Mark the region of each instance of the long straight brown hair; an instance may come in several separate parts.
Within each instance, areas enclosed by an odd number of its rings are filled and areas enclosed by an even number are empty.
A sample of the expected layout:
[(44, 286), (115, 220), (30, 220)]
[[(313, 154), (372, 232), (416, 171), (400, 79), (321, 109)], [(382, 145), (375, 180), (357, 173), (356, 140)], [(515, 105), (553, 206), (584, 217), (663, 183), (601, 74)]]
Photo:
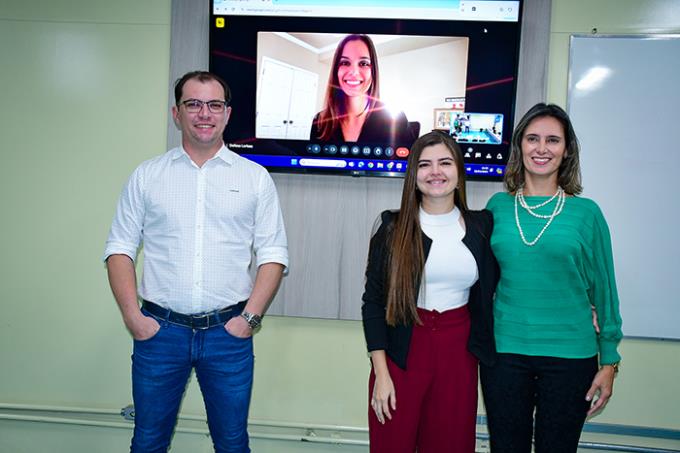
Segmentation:
[(390, 326), (420, 324), (416, 302), (420, 285), (423, 275), (425, 260), (422, 238), (422, 231), (419, 220), (419, 210), (422, 199), (422, 195), (417, 187), (417, 179), (418, 163), (425, 148), (439, 144), (445, 145), (450, 151), (457, 169), (458, 185), (454, 192), (454, 203), (464, 214), (467, 210), (465, 187), (465, 172), (461, 150), (457, 143), (446, 133), (433, 131), (417, 139), (412, 145), (403, 186), (400, 211), (388, 244), (390, 252), (388, 268), (387, 308), (386, 317), (387, 322)]

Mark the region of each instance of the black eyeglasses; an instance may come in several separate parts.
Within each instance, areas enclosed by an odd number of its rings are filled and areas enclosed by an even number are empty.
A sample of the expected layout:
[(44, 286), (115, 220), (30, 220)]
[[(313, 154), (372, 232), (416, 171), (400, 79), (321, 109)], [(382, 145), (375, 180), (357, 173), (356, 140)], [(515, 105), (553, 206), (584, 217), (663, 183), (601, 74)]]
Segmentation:
[(189, 99), (178, 103), (184, 106), (188, 113), (199, 113), (202, 109), (204, 105), (207, 105), (209, 111), (216, 114), (224, 112), (227, 106), (227, 102), (220, 100), (215, 100), (203, 101), (196, 99)]

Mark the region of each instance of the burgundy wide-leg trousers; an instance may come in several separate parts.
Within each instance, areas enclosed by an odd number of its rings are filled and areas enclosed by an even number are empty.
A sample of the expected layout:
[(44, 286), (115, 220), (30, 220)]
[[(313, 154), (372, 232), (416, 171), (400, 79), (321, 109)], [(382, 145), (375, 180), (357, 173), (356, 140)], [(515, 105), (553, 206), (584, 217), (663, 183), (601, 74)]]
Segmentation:
[(370, 405), (370, 401), (376, 377), (372, 371), (369, 380), (369, 433), (371, 453), (431, 453), (475, 453), (476, 428), (478, 361), (466, 348), (470, 330), (470, 320), (467, 306), (442, 312), (417, 309), (423, 325), (414, 326), (408, 357), (406, 370), (402, 370), (388, 358), (388, 368), (395, 387), (396, 401), (396, 411), (392, 411), (392, 418), (381, 425)]

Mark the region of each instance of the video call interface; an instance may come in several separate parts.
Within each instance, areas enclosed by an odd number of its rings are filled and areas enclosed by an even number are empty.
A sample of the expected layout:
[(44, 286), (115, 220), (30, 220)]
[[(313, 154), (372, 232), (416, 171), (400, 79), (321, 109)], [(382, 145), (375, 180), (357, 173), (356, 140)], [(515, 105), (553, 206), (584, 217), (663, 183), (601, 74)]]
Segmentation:
[[(223, 77), (232, 89), (232, 114), (224, 135), (225, 143), (233, 151), (274, 171), (403, 177), (412, 143), (420, 136), (433, 130), (450, 135), (461, 145), (467, 176), (476, 179), (501, 179), (507, 160), (513, 117), (519, 36), (519, 1), (461, 1), (455, 0), (397, 1), (371, 0), (358, 1), (284, 0), (253, 1), (213, 0), (210, 30), (210, 70)], [(353, 114), (364, 119), (359, 127), (346, 126)]]

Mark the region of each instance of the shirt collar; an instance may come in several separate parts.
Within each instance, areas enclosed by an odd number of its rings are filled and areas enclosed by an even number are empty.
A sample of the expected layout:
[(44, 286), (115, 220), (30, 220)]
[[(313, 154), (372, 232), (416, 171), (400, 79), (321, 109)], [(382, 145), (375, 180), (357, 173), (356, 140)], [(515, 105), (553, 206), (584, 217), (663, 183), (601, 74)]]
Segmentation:
[[(223, 143), (221, 147), (212, 159), (220, 159), (227, 164), (231, 166), (234, 162), (236, 156), (235, 153), (228, 149)], [(181, 145), (171, 150), (171, 156), (172, 162), (182, 157), (186, 157), (186, 159), (191, 160), (190, 156), (187, 153)]]
[(182, 157), (183, 156), (189, 157), (184, 150), (183, 147), (179, 146), (180, 147), (173, 148), (170, 152), (170, 156), (172, 161), (174, 161)]
[(236, 156), (235, 153), (228, 149), (227, 145), (222, 144), (222, 147), (218, 151), (214, 157), (222, 160), (229, 165), (233, 165)]

